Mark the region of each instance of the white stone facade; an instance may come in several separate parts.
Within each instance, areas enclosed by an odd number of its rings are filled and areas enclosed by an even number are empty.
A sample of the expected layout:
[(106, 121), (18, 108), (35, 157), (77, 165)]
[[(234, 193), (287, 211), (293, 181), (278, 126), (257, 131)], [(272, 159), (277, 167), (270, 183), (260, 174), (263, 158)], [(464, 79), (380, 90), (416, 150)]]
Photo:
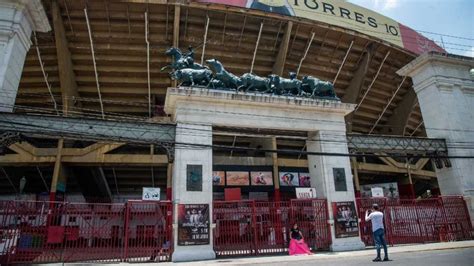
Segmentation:
[[(474, 156), (472, 145), (474, 141), (474, 79), (470, 74), (470, 70), (474, 68), (474, 58), (436, 54), (424, 54), (397, 72), (400, 75), (407, 75), (412, 77), (414, 88), (418, 98), (427, 134), (431, 138), (444, 138), (448, 144), (448, 156)], [(438, 181), (442, 195), (464, 195), (469, 205), (472, 221), (474, 217), (474, 159), (450, 159), (452, 166), (436, 170)]]
[[(165, 110), (177, 124), (176, 141), (190, 143), (212, 144), (212, 126), (221, 126), (241, 128), (270, 129), (308, 132), (307, 151), (312, 152), (337, 153), (348, 154), (344, 116), (354, 109), (355, 105), (326, 100), (301, 99), (293, 97), (275, 96), (261, 94), (239, 93), (224, 91), (193, 88), (169, 88), (166, 95)], [(351, 201), (355, 202), (355, 198), (349, 157), (315, 156), (310, 155), (307, 160), (312, 178), (311, 182), (317, 187), (319, 196), (328, 199), (332, 238), (332, 250), (336, 251), (361, 249), (365, 247), (360, 237), (340, 238), (335, 238), (334, 225), (331, 203), (341, 201)], [(212, 171), (212, 148), (180, 147), (176, 152), (173, 180), (173, 199), (180, 202), (208, 203), (212, 205), (212, 182), (210, 173), (205, 179), (205, 171)], [(208, 195), (185, 192), (185, 164), (203, 164), (203, 182), (209, 183), (203, 186), (209, 191)], [(174, 261), (176, 252), (180, 257), (180, 261), (185, 260), (185, 253), (194, 248), (200, 255), (199, 259), (212, 258), (210, 246), (192, 246), (192, 249), (175, 245)], [(347, 191), (335, 192), (333, 168), (344, 168), (346, 179)], [(188, 255), (187, 260), (194, 259), (193, 255)]]
[(26, 55), (31, 45), (30, 38), (33, 31), (47, 31), (51, 30), (49, 23), (40, 0), (4, 0), (0, 2), (0, 111), (5, 112), (12, 112), (16, 97)]

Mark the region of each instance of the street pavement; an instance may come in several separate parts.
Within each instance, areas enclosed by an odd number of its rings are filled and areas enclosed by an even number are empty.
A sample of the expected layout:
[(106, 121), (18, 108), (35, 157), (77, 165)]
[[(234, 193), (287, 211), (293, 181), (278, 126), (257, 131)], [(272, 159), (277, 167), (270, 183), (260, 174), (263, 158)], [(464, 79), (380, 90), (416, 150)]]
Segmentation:
[[(459, 266), (470, 266), (474, 265), (474, 248), (463, 248), (459, 249), (439, 250), (430, 251), (410, 252), (397, 253), (391, 256), (391, 261), (385, 262), (371, 262), (375, 255), (368, 255), (352, 257), (344, 257), (340, 256), (336, 258), (317, 258), (315, 255), (314, 260), (287, 262), (281, 262), (277, 265), (299, 265), (297, 266), (314, 265), (322, 266), (331, 265), (371, 265), (378, 266), (401, 265), (406, 266), (410, 265), (423, 266), (436, 266), (440, 265)], [(264, 266), (275, 266), (275, 263), (261, 263), (253, 265)], [(223, 263), (222, 265), (227, 265)]]
[[(214, 260), (176, 263), (169, 262), (156, 264), (157, 263), (132, 263), (133, 266), (144, 265), (183, 266), (227, 266), (246, 265), (269, 266), (292, 265), (296, 266), (315, 265), (319, 266), (330, 265), (378, 265), (382, 266), (397, 265), (409, 266), (413, 265), (418, 266), (436, 266), (440, 265), (459, 266), (469, 265), (474, 266), (474, 240), (466, 241), (437, 243), (410, 245), (402, 245), (393, 247), (389, 247), (389, 254), (391, 261), (387, 262), (371, 262), (375, 255), (375, 248), (368, 248), (364, 250), (341, 252), (319, 252), (313, 255), (303, 256), (290, 256), (286, 255), (274, 256), (250, 256), (238, 258), (219, 258)], [(73, 263), (73, 265), (100, 265), (97, 263)], [(121, 265), (132, 265), (128, 263), (117, 263)], [(49, 266), (62, 264), (44, 264)], [(114, 263), (103, 264), (109, 266)]]

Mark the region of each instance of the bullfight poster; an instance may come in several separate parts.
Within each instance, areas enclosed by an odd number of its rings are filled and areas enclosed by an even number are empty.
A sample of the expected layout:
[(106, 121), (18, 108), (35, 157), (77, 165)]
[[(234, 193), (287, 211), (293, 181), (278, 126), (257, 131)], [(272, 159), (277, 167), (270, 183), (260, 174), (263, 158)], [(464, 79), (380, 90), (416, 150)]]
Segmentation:
[(334, 222), (335, 228), (335, 234), (336, 238), (356, 237), (359, 236), (358, 219), (356, 210), (354, 202), (350, 201), (351, 202), (333, 202), (333, 211), (335, 223)]
[(210, 243), (210, 234), (209, 211), (209, 204), (178, 204), (178, 245), (182, 246), (195, 245), (206, 245)]

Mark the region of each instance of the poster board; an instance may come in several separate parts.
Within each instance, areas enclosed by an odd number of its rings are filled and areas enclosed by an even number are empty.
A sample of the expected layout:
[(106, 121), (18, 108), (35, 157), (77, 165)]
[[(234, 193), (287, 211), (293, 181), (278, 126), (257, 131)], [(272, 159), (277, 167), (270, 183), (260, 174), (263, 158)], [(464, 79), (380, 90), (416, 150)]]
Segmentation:
[(279, 172), (279, 178), (280, 186), (295, 186), (295, 187), (299, 186), (299, 173), (297, 172)]
[(383, 188), (379, 187), (372, 187), (371, 190), (371, 196), (374, 197), (384, 197), (384, 193)]
[(273, 185), (273, 173), (270, 171), (253, 171), (251, 172), (250, 173), (251, 181), (251, 185), (254, 186), (269, 186)]
[(249, 186), (250, 182), (249, 181), (249, 172), (245, 171), (226, 171), (226, 182), (227, 186)]
[(390, 182), (388, 183), (367, 184), (361, 185), (360, 186), (361, 197), (372, 197), (372, 192), (371, 188), (375, 187), (379, 187), (383, 189), (383, 191), (384, 197), (391, 198), (399, 198), (399, 188), (397, 182)]
[(357, 213), (355, 208), (355, 204), (352, 200), (347, 202), (334, 202), (332, 203), (334, 219), (335, 233), (336, 238), (357, 237), (359, 236), (358, 220)]
[(210, 243), (209, 222), (209, 204), (178, 204), (178, 246), (202, 245), (206, 245)]

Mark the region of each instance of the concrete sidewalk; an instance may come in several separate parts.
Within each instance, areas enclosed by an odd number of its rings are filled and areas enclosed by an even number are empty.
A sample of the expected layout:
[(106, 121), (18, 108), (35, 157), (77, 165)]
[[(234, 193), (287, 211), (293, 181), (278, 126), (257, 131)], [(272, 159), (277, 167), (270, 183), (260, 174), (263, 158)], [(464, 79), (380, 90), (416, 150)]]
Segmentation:
[[(160, 263), (160, 265), (247, 265), (266, 264), (273, 263), (277, 264), (282, 262), (315, 261), (323, 259), (342, 257), (349, 258), (347, 257), (375, 255), (375, 251), (373, 247), (368, 249), (356, 251), (338, 252), (319, 252), (313, 255), (305, 256), (275, 256), (249, 257), (241, 258), (219, 259), (207, 261), (190, 262), (180, 263)], [(394, 246), (388, 248), (389, 254), (394, 254), (398, 253), (427, 251), (451, 249), (470, 248), (474, 247), (474, 240), (469, 241), (451, 242), (423, 244)]]
[[(312, 261), (316, 262), (319, 260), (339, 258), (346, 258), (364, 256), (372, 256), (376, 254), (374, 248), (368, 248), (364, 250), (341, 252), (319, 252), (313, 255), (301, 256), (290, 256), (286, 255), (272, 256), (266, 256), (256, 257), (252, 256), (237, 258), (224, 258), (212, 260), (191, 262), (174, 263), (170, 262), (163, 263), (159, 263), (159, 265), (177, 266), (178, 265), (194, 265), (198, 266), (207, 265), (247, 265), (270, 264), (275, 264), (293, 262), (305, 262)], [(450, 242), (438, 243), (423, 244), (411, 245), (402, 245), (391, 247), (389, 245), (389, 254), (393, 254), (411, 252), (416, 252), (453, 249), (474, 248), (474, 240), (469, 241)], [(120, 263), (120, 265), (146, 265), (157, 264), (153, 262), (148, 262), (144, 263)], [(109, 265), (114, 263), (101, 264), (95, 263), (71, 263), (71, 265)], [(43, 264), (48, 266), (55, 265), (64, 265), (62, 264)]]

